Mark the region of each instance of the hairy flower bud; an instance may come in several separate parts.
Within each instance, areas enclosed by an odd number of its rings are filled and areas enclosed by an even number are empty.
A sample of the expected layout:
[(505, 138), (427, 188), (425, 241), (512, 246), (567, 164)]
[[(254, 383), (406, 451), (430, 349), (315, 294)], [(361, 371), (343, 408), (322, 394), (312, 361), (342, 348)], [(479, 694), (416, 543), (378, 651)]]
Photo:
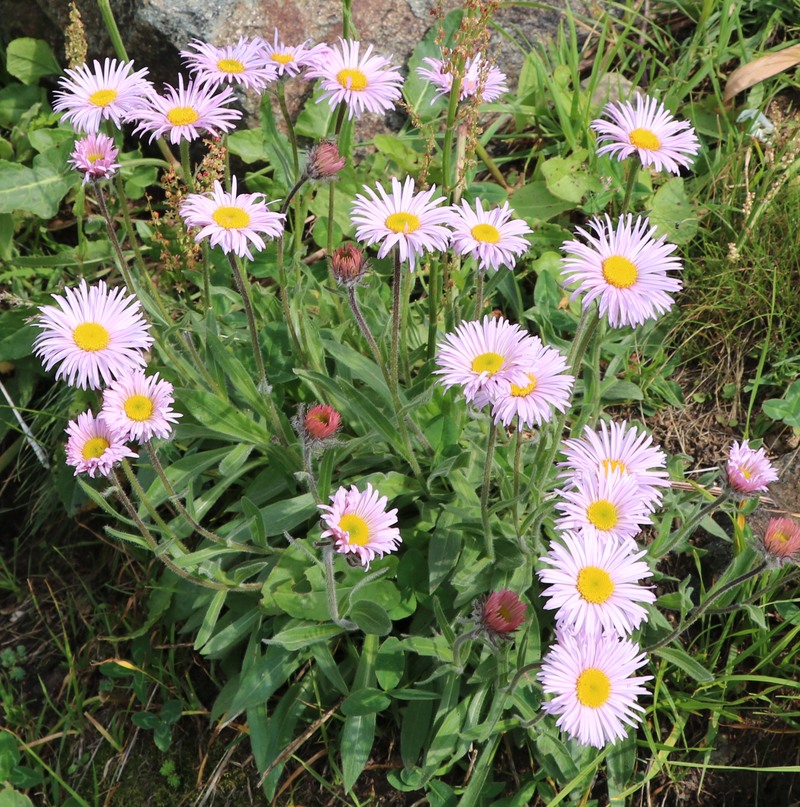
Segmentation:
[(368, 267), (366, 258), (362, 252), (350, 242), (334, 250), (332, 257), (332, 271), (338, 283), (342, 285), (349, 286), (357, 284), (365, 274)]
[(504, 639), (510, 639), (509, 634), (513, 633), (524, 621), (526, 610), (526, 606), (515, 592), (505, 589), (493, 593), (477, 603), (473, 614), (481, 628), (485, 630), (488, 638), (493, 642)]
[(341, 415), (330, 405), (319, 404), (310, 408), (306, 414), (303, 423), (305, 431), (311, 439), (319, 441), (332, 437), (341, 426)]
[(306, 168), (306, 173), (311, 180), (324, 180), (333, 178), (345, 167), (346, 161), (344, 157), (340, 155), (336, 142), (329, 140), (323, 140), (309, 150)]

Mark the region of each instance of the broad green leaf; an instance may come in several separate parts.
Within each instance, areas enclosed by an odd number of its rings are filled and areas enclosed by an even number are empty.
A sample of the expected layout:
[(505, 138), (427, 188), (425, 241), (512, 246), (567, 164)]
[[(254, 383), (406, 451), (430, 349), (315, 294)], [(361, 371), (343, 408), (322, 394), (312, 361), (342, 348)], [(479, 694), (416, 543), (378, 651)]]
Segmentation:
[(19, 123), (23, 116), (36, 104), (43, 92), (38, 87), (14, 83), (0, 89), (0, 125), (10, 128)]
[(388, 635), (392, 629), (392, 622), (385, 610), (377, 603), (366, 600), (361, 600), (354, 603), (348, 614), (349, 618), (353, 620), (365, 634), (380, 636)]
[(235, 407), (212, 393), (201, 390), (182, 389), (176, 391), (176, 395), (189, 412), (201, 423), (212, 431), (258, 446), (265, 447), (270, 445), (271, 435), (265, 426)]
[(558, 198), (576, 205), (580, 203), (589, 192), (598, 192), (603, 189), (600, 182), (594, 174), (589, 173), (586, 161), (588, 153), (585, 149), (579, 149), (567, 158), (555, 157), (548, 159), (542, 164), (541, 169), (548, 191)]
[(34, 84), (42, 77), (59, 73), (61, 69), (48, 43), (43, 40), (26, 37), (11, 40), (7, 47), (7, 57), (6, 68), (9, 73), (27, 85)]
[(229, 717), (237, 714), (261, 703), (265, 703), (287, 680), (300, 663), (297, 654), (286, 650), (276, 645), (266, 647), (266, 652), (253, 663), (243, 675), (238, 689), (228, 710)]
[(0, 782), (6, 781), (10, 777), (12, 769), (17, 766), (20, 760), (20, 754), (16, 738), (8, 731), (2, 730), (0, 733)]
[(676, 666), (700, 683), (710, 683), (715, 680), (714, 675), (685, 651), (681, 649), (673, 647), (664, 647), (654, 650), (653, 654)]
[(32, 168), (4, 160), (0, 162), (0, 213), (11, 213), (19, 211), (29, 212), (43, 219), (50, 219), (56, 215), (61, 200), (78, 179), (76, 172), (67, 174), (49, 164), (42, 154), (35, 156)]
[(443, 513), (431, 537), (429, 545), (429, 592), (433, 593), (440, 584), (446, 579), (459, 560), (462, 543), (462, 532), (454, 525), (452, 516), (448, 513)]
[(227, 137), (227, 144), (228, 148), (232, 154), (238, 157), (248, 164), (266, 161), (266, 158), (263, 142), (263, 132), (259, 129), (246, 129), (230, 133)]
[(261, 509), (261, 514), (264, 530), (264, 534), (268, 537), (278, 535), (291, 531), (318, 512), (313, 497), (309, 492), (296, 497), (271, 504)]
[(343, 702), (341, 706), (341, 712), (347, 717), (368, 715), (382, 711), (388, 707), (391, 702), (391, 698), (380, 690), (370, 687), (366, 687), (358, 690), (349, 695)]
[(334, 637), (343, 633), (343, 628), (333, 624), (323, 625), (311, 624), (297, 625), (281, 630), (270, 639), (265, 639), (263, 643), (280, 645), (287, 650), (300, 650), (320, 642), (325, 642)]
[(206, 643), (212, 634), (227, 597), (227, 590), (222, 590), (216, 591), (203, 619), (203, 621), (195, 639), (194, 646), (194, 650), (200, 650)]
[(668, 241), (675, 244), (686, 244), (694, 237), (699, 228), (699, 221), (693, 204), (686, 192), (683, 178), (675, 177), (666, 182), (654, 195), (649, 212), (649, 221), (658, 228), (659, 234), (665, 236)]
[(534, 227), (557, 216), (561, 213), (574, 208), (573, 204), (560, 199), (550, 192), (545, 181), (536, 180), (528, 183), (513, 194), (510, 201), (518, 216)]
[(376, 720), (376, 713), (371, 713), (364, 715), (347, 717), (341, 734), (342, 764), (343, 781), (345, 792), (350, 792), (352, 788), (365, 766), (371, 752), (374, 740)]
[(0, 807), (34, 807), (33, 803), (28, 796), (15, 790), (6, 788), (0, 791)]
[(381, 645), (376, 658), (375, 673), (379, 686), (384, 690), (394, 689), (399, 683), (403, 675), (405, 663), (404, 653), (399, 639), (390, 635)]
[(644, 394), (640, 387), (631, 382), (625, 381), (613, 381), (608, 387), (603, 389), (601, 395), (602, 400), (608, 402), (620, 402), (639, 401), (644, 399)]
[[(606, 758), (606, 764), (609, 793), (609, 798), (612, 804), (625, 789), (631, 778), (635, 769), (636, 761), (636, 741), (634, 732), (629, 732), (623, 740), (612, 747)], [(624, 804), (624, 799), (617, 803)]]

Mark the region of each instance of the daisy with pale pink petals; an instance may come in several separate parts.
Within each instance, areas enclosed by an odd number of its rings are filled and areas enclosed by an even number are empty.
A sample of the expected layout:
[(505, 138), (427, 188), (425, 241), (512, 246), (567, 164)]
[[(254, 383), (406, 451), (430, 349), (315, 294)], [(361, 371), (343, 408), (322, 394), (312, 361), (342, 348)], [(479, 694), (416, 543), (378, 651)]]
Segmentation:
[(638, 645), (627, 639), (619, 639), (613, 636), (588, 636), (583, 633), (562, 629), (557, 632), (557, 642), (543, 659), (541, 670), (537, 675), (545, 694), (555, 696), (541, 705), (546, 714), (557, 716), (556, 726), (579, 743), (599, 748), (625, 738), (629, 727), (637, 726), (644, 710), (637, 702), (638, 696), (648, 694), (644, 684), (653, 677), (649, 675), (633, 676), (634, 672), (646, 663), (646, 657)]
[(152, 92), (152, 84), (144, 78), (148, 73), (147, 68), (133, 71), (133, 62), (119, 62), (115, 59), (105, 59), (101, 66), (97, 60), (93, 60), (93, 69), (86, 63), (74, 69), (65, 70), (67, 77), (59, 80), (60, 89), (55, 92), (54, 111), (62, 113), (62, 118), (69, 121), (76, 130), (90, 134), (97, 133), (103, 120), (110, 120), (118, 129), (132, 110), (140, 104), (142, 97)]
[(606, 541), (623, 542), (630, 548), (634, 543), (633, 539), (641, 530), (644, 525), (651, 523), (651, 512), (648, 501), (643, 495), (635, 478), (629, 475), (623, 476), (620, 471), (613, 471), (603, 476), (577, 475), (571, 480), (571, 488), (557, 491), (561, 501), (556, 503), (556, 508), (563, 514), (554, 522), (558, 529), (582, 532)]
[(68, 441), (66, 445), (66, 464), (75, 468), (74, 474), (87, 473), (91, 478), (98, 474), (106, 477), (111, 473), (113, 466), (126, 458), (135, 458), (139, 456), (125, 444), (124, 435), (110, 427), (102, 416), (95, 417), (92, 413), (87, 411), (78, 416), (77, 420), (70, 421), (67, 427)]
[(173, 385), (159, 377), (158, 373), (147, 377), (143, 371), (137, 370), (126, 374), (110, 384), (104, 391), (101, 414), (109, 427), (121, 433), (124, 439), (145, 443), (154, 437), (168, 438), (181, 415), (172, 410), (173, 396)]
[(261, 91), (278, 77), (278, 71), (274, 63), (264, 63), (261, 40), (250, 40), (242, 35), (236, 44), (218, 47), (196, 39), (189, 46), (192, 50), (181, 51), (180, 55), (191, 71), (195, 73), (199, 80), (214, 86), (226, 83), (235, 83), (247, 88)]
[(273, 65), (279, 77), (286, 75), (290, 77), (296, 76), (302, 69), (316, 67), (329, 56), (331, 48), (325, 44), (309, 45), (310, 40), (305, 41), (299, 45), (291, 46), (285, 44), (279, 37), (278, 28), (274, 32), (274, 39), (272, 43), (265, 40), (260, 41), (260, 45), (262, 56), (269, 64)]
[(323, 93), (317, 102), (327, 99), (331, 109), (343, 102), (348, 110), (348, 118), (359, 117), (365, 112), (381, 114), (392, 108), (395, 102), (401, 98), (402, 76), (387, 58), (372, 54), (372, 44), (361, 54), (359, 40), (340, 39), (338, 47), (334, 46), (311, 66), (306, 74), (308, 78), (320, 78)]
[(120, 166), (116, 161), (119, 153), (112, 138), (103, 134), (90, 134), (75, 143), (75, 147), (68, 161), (77, 170), (83, 174), (82, 182), (84, 186), (88, 181), (109, 178), (115, 174)]
[(52, 295), (58, 305), (41, 306), (36, 325), (42, 332), (33, 340), (34, 353), (42, 359), (45, 371), (59, 364), (56, 379), (64, 378), (70, 386), (95, 389), (130, 371), (144, 366), (146, 362), (144, 353), (154, 341), (148, 332), (150, 325), (145, 321), (139, 301), (122, 288), (109, 290), (103, 280), (90, 287), (83, 278), (77, 289), (66, 288), (63, 297)]
[(179, 75), (178, 88), (165, 84), (165, 94), (150, 93), (145, 100), (128, 118), (138, 123), (133, 133), (150, 134), (150, 142), (158, 137), (166, 136), (172, 144), (178, 144), (182, 140), (192, 141), (207, 133), (217, 135), (231, 131), (242, 116), (241, 112), (225, 105), (235, 100), (232, 86), (225, 86), (218, 90), (214, 87), (191, 79), (184, 85), (183, 75)]
[(562, 451), (566, 459), (557, 466), (565, 470), (559, 475), (564, 479), (570, 480), (584, 474), (603, 475), (616, 471), (624, 475), (632, 475), (640, 487), (642, 494), (653, 508), (662, 500), (661, 488), (669, 486), (669, 480), (666, 468), (666, 454), (654, 444), (651, 437), (625, 421), (611, 422), (601, 421), (598, 431), (586, 425), (582, 437), (566, 439)]
[(590, 231), (579, 227), (576, 231), (585, 241), (573, 240), (565, 242), (561, 248), (568, 256), (562, 260), (561, 269), (565, 284), (578, 284), (571, 294), (573, 300), (583, 295), (582, 306), (586, 311), (597, 298), (600, 316), (605, 316), (612, 327), (637, 326), (668, 311), (673, 305), (671, 294), (678, 292), (683, 285), (680, 280), (667, 274), (669, 270), (680, 271), (682, 267), (680, 259), (671, 255), (677, 247), (666, 242), (664, 237), (656, 237), (656, 228), (651, 226), (648, 219), (629, 215), (620, 217), (615, 227), (608, 215), (603, 219), (591, 219), (588, 223)]
[(479, 271), (497, 270), (503, 265), (513, 269), (517, 258), (527, 251), (531, 245), (524, 236), (532, 233), (530, 227), (523, 221), (511, 218), (513, 212), (506, 201), (501, 207), (484, 210), (482, 200), (477, 198), (474, 209), (466, 200), (450, 208), (452, 215), (447, 222), (453, 231), (451, 242), (454, 250), (461, 255), (470, 255), (476, 260)]
[[(492, 102), (508, 91), (506, 75), (479, 54), (465, 60), (459, 93), (459, 100), (463, 101), (467, 98), (477, 96), (479, 102)], [(453, 74), (443, 60), (431, 57), (427, 57), (422, 60), (429, 67), (417, 67), (417, 75), (431, 82), (437, 89), (431, 103), (435, 103), (436, 99), (450, 93), (453, 83)]]
[(567, 372), (566, 360), (560, 352), (546, 345), (536, 336), (530, 336), (526, 343), (529, 349), (528, 362), (525, 367), (526, 383), (521, 385), (513, 383), (507, 388), (498, 392), (493, 404), (492, 414), (494, 421), (508, 427), (516, 418), (518, 430), (537, 427), (550, 420), (555, 412), (564, 412), (569, 407), (571, 394), (575, 378)]
[(238, 193), (236, 176), (231, 179), (231, 193), (225, 192), (219, 181), (214, 181), (214, 190), (209, 194), (188, 194), (179, 211), (187, 226), (202, 228), (195, 236), (196, 243), (207, 237), (212, 246), (220, 246), (225, 253), (233, 252), (240, 257), (246, 257), (252, 260), (251, 245), (259, 251), (264, 249), (266, 245), (262, 235), (271, 238), (279, 237), (283, 230), (284, 214), (269, 211), (263, 193)]
[(461, 386), (467, 400), (480, 409), (511, 389), (512, 383), (522, 387), (529, 383), (528, 371), (530, 367), (533, 344), (531, 337), (518, 324), (513, 324), (504, 319), (486, 316), (482, 321), (463, 321), (453, 333), (446, 334), (437, 351), (435, 375), (441, 376), (440, 383), (447, 389), (453, 386)]
[(603, 541), (585, 533), (564, 532), (551, 546), (549, 553), (540, 559), (547, 567), (536, 572), (540, 580), (546, 587), (541, 590), (545, 610), (557, 610), (556, 618), (559, 624), (592, 635), (602, 632), (624, 637), (633, 632), (646, 618), (647, 612), (643, 604), (655, 602), (655, 594), (651, 589), (638, 584), (639, 580), (653, 576), (649, 566), (642, 560), (647, 551), (631, 552), (628, 546), (611, 541)]
[(749, 446), (749, 442), (746, 438), (741, 443), (735, 442), (731, 446), (726, 467), (727, 477), (730, 487), (734, 492), (747, 496), (760, 492), (766, 492), (770, 483), (778, 480), (778, 474), (771, 462), (767, 458), (764, 448), (754, 449)]
[(449, 209), (438, 207), (444, 200), (443, 196), (434, 197), (436, 190), (435, 185), (425, 191), (415, 192), (415, 180), (410, 176), (402, 183), (394, 176), (391, 181), (391, 193), (387, 192), (380, 183), (376, 183), (377, 191), (364, 185), (365, 194), (356, 194), (356, 200), (351, 209), (351, 217), (356, 229), (356, 239), (370, 245), (381, 242), (377, 257), (384, 258), (395, 245), (399, 251), (400, 260), (408, 263), (410, 271), (414, 271), (417, 256), (429, 251), (443, 251), (447, 249), (450, 231), (444, 224), (450, 219)]
[(377, 555), (382, 558), (384, 554), (396, 551), (402, 540), (399, 530), (395, 525), (397, 521), (397, 509), (385, 510), (389, 499), (382, 495), (368, 483), (365, 491), (359, 491), (356, 485), (352, 485), (349, 490), (342, 485), (332, 497), (330, 505), (317, 505), (323, 511), (322, 522), (326, 528), (320, 537), (332, 539), (336, 551), (346, 555), (353, 555), (366, 570)]
[(637, 94), (633, 103), (626, 101), (610, 102), (604, 109), (604, 114), (612, 120), (596, 119), (590, 126), (599, 134), (598, 143), (604, 144), (597, 151), (598, 155), (608, 154), (620, 161), (635, 153), (643, 166), (652, 166), (657, 170), (665, 170), (678, 175), (682, 167), (690, 167), (701, 146), (692, 127), (687, 121), (680, 122), (658, 101), (654, 98)]

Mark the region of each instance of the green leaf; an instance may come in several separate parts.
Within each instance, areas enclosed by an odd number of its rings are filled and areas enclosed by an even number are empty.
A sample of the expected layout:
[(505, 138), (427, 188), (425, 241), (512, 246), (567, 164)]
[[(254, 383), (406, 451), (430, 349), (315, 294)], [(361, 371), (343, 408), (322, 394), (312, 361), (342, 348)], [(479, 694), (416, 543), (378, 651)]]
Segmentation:
[(52, 219), (56, 214), (61, 200), (78, 180), (76, 172), (66, 174), (51, 164), (51, 159), (41, 154), (35, 157), (32, 168), (4, 160), (0, 162), (0, 213), (10, 213), (20, 211), (29, 212), (43, 219)]
[(4, 782), (9, 778), (14, 767), (17, 766), (20, 760), (20, 754), (16, 738), (9, 732), (4, 730), (0, 732), (0, 782)]
[(264, 425), (255, 421), (254, 419), (212, 393), (201, 390), (181, 389), (176, 392), (176, 396), (191, 414), (203, 425), (212, 431), (258, 446), (267, 447), (271, 442), (271, 435)]
[(671, 179), (660, 188), (654, 195), (649, 212), (650, 222), (658, 228), (659, 234), (665, 236), (668, 241), (675, 244), (684, 244), (689, 242), (696, 234), (699, 228), (699, 222), (694, 207), (685, 190), (684, 180), (679, 177)]
[(291, 674), (299, 665), (299, 660), (296, 654), (275, 645), (270, 645), (262, 656), (258, 657), (243, 674), (240, 684), (228, 710), (228, 716), (230, 717), (266, 701), (286, 682)]
[(232, 154), (238, 157), (248, 164), (263, 162), (266, 158), (263, 141), (263, 134), (261, 130), (249, 129), (232, 132), (227, 137), (227, 142), (228, 148)]
[(261, 516), (264, 528), (264, 532), (267, 537), (281, 535), (285, 532), (291, 532), (294, 528), (308, 519), (318, 512), (313, 497), (309, 492), (296, 497), (271, 504), (261, 509)]
[(325, 642), (343, 632), (342, 628), (333, 624), (323, 625), (311, 624), (298, 625), (282, 630), (270, 639), (265, 639), (264, 644), (277, 644), (288, 650), (301, 650), (315, 643)]
[(433, 593), (436, 589), (448, 576), (459, 560), (463, 537), (462, 532), (453, 525), (453, 519), (449, 513), (444, 513), (440, 519), (431, 537), (429, 548), (429, 592)]
[(341, 706), (341, 710), (344, 715), (349, 717), (354, 716), (362, 716), (379, 712), (387, 708), (391, 702), (391, 698), (383, 692), (377, 689), (367, 687), (354, 692), (345, 699)]
[(540, 223), (547, 221), (570, 209), (574, 208), (573, 204), (560, 199), (550, 192), (545, 181), (536, 181), (530, 182), (514, 193), (511, 199), (511, 204), (519, 217), (523, 218), (528, 224), (534, 227)]
[(391, 635), (381, 645), (376, 658), (375, 675), (379, 685), (384, 690), (390, 690), (395, 688), (401, 680), (404, 670), (404, 654), (399, 639)]
[(380, 636), (388, 635), (392, 629), (392, 622), (385, 610), (379, 604), (366, 600), (361, 600), (354, 603), (348, 615), (365, 634)]
[(644, 399), (644, 394), (640, 387), (631, 382), (623, 381), (613, 381), (608, 388), (602, 390), (601, 397), (603, 401), (610, 402), (622, 402), (639, 401)]
[(215, 592), (211, 602), (204, 616), (203, 621), (195, 639), (193, 650), (200, 650), (210, 638), (217, 623), (221, 611), (226, 600), (228, 591), (224, 589)]
[(342, 767), (344, 790), (349, 793), (366, 764), (370, 754), (374, 740), (376, 717), (375, 712), (365, 715), (346, 717), (340, 740), (342, 752)]
[(24, 794), (12, 789), (4, 789), (0, 791), (0, 807), (34, 807), (32, 801)]
[(686, 652), (681, 649), (673, 647), (663, 647), (655, 650), (653, 654), (676, 666), (700, 683), (710, 683), (715, 680), (714, 675)]
[(37, 87), (14, 83), (0, 89), (0, 125), (10, 128), (19, 123), (24, 115), (29, 112), (32, 106), (38, 102), (42, 91)]
[(7, 47), (7, 59), (6, 68), (9, 73), (27, 85), (34, 84), (42, 77), (58, 73), (61, 69), (48, 43), (43, 40), (26, 37), (12, 40)]
[(580, 203), (589, 192), (598, 192), (603, 189), (600, 182), (594, 175), (589, 173), (586, 161), (588, 153), (585, 149), (579, 149), (567, 158), (555, 157), (548, 159), (542, 164), (541, 169), (548, 191), (558, 198), (576, 205)]
[[(636, 763), (636, 742), (634, 733), (628, 733), (623, 740), (612, 747), (606, 758), (606, 763), (609, 792), (609, 800), (613, 803), (625, 789), (633, 774)], [(624, 798), (619, 803), (624, 804)]]

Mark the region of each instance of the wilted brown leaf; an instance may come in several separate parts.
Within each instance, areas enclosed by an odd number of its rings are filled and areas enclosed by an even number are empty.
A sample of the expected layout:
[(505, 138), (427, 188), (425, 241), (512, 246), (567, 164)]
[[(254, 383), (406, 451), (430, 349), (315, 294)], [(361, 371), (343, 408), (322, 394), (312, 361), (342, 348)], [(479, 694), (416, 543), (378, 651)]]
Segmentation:
[(736, 94), (780, 72), (800, 63), (800, 45), (794, 45), (778, 52), (765, 55), (736, 69), (730, 76), (727, 82), (723, 97), (723, 103), (727, 106)]

